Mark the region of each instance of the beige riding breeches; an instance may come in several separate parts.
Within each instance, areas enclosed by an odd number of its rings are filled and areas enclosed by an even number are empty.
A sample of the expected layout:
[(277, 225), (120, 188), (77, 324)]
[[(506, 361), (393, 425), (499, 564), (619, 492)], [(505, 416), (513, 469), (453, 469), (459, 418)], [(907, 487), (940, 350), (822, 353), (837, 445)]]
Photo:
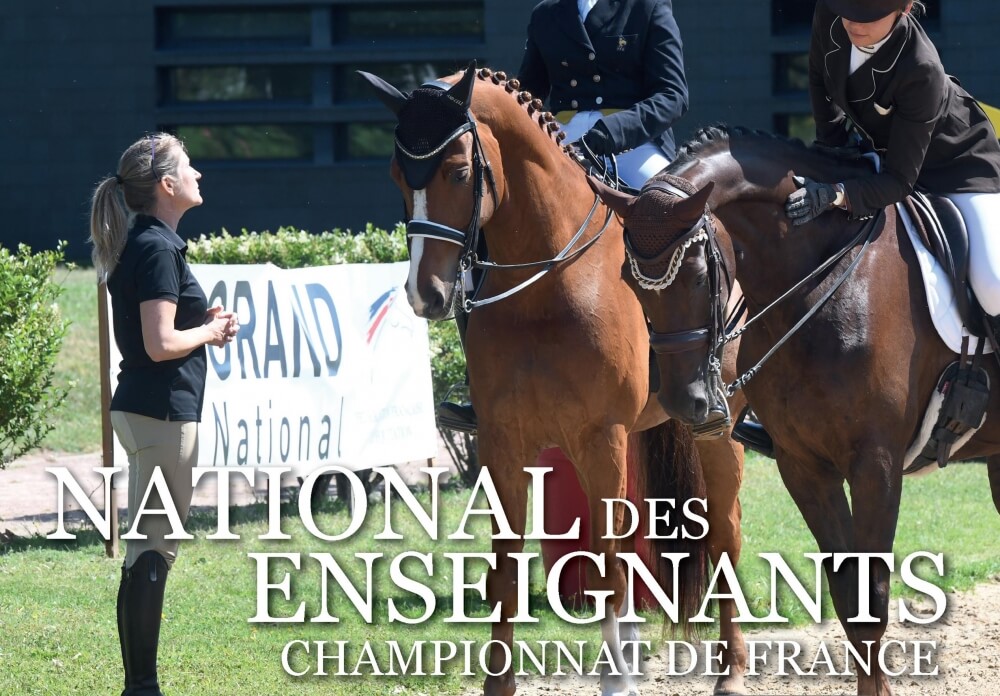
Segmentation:
[[(167, 421), (122, 411), (110, 411), (111, 421), (120, 443), (128, 455), (128, 531), (132, 530), (138, 507), (142, 502), (156, 467), (161, 471), (173, 504), (182, 523), (186, 521), (193, 493), (192, 470), (198, 459), (198, 423), (193, 421)], [(153, 550), (159, 552), (171, 567), (176, 557), (180, 540), (164, 538), (173, 531), (167, 515), (154, 513), (165, 508), (160, 496), (154, 488), (144, 507), (148, 511), (141, 516), (138, 531), (146, 535), (146, 539), (127, 540), (125, 564), (129, 568), (144, 551)]]

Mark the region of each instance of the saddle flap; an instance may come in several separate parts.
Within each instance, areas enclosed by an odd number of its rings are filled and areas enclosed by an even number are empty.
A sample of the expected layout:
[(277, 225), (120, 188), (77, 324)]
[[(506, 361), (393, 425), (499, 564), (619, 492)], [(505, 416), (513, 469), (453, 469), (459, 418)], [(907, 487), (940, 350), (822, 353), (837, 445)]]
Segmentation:
[(921, 240), (941, 266), (948, 276), (954, 291), (956, 306), (963, 323), (972, 335), (982, 337), (986, 336), (984, 325), (985, 317), (969, 283), (969, 241), (967, 228), (959, 210), (952, 201), (945, 197), (919, 192), (915, 192), (903, 202), (915, 223)]

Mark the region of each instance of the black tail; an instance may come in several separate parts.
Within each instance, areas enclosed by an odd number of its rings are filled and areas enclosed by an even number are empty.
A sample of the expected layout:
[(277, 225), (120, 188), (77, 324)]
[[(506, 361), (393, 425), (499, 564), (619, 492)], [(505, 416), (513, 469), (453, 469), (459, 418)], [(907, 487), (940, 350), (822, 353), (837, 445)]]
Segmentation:
[[(684, 501), (693, 498), (707, 499), (707, 492), (700, 459), (690, 428), (675, 420), (670, 420), (661, 425), (641, 433), (641, 450), (638, 454), (637, 489), (641, 498), (664, 498), (676, 501), (671, 519), (671, 526), (678, 530), (678, 539), (649, 540), (650, 558), (646, 561), (662, 587), (676, 598), (679, 618), (684, 634), (690, 633), (688, 620), (698, 613), (707, 588), (709, 564), (707, 535), (699, 539), (684, 539), (681, 530), (685, 527), (690, 534), (700, 535), (703, 531), (701, 526), (686, 519), (683, 514)], [(659, 554), (669, 552), (690, 554), (681, 564), (678, 576), (679, 587), (672, 589), (673, 566), (664, 561)], [(670, 531), (659, 524), (656, 533), (661, 536), (671, 536)], [(703, 507), (697, 506), (693, 509), (703, 515)]]

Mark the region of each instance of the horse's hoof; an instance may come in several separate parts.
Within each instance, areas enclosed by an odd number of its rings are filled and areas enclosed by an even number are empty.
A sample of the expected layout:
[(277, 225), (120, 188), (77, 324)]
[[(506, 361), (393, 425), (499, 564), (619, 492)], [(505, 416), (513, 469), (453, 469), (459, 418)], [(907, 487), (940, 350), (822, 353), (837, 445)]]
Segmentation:
[(739, 675), (732, 675), (720, 677), (713, 692), (714, 696), (745, 696), (748, 692), (744, 684), (742, 673)]

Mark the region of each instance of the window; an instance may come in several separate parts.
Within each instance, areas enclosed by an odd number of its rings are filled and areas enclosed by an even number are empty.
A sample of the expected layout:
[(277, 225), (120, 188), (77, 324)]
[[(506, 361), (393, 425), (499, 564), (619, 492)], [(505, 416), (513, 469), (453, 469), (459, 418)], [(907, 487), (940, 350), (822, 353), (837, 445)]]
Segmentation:
[(815, 138), (815, 122), (811, 114), (793, 113), (779, 113), (774, 115), (774, 131), (780, 134), (799, 139), (808, 144), (812, 142)]
[(457, 61), (413, 61), (397, 63), (351, 63), (339, 65), (335, 69), (334, 92), (334, 102), (341, 103), (373, 102), (377, 100), (370, 88), (356, 73), (358, 69), (378, 75), (404, 92), (410, 92), (426, 82), (455, 72), (466, 65)]
[(333, 43), (364, 44), (368, 47), (391, 47), (400, 41), (438, 46), (450, 44), (465, 44), (484, 41), (483, 19), (484, 13), (482, 2), (446, 3), (412, 3), (333, 6)]
[(312, 93), (312, 71), (310, 66), (278, 66), (255, 65), (247, 66), (178, 67), (166, 69), (161, 81), (165, 92), (162, 103), (179, 104), (214, 102), (256, 102), (302, 104), (310, 102)]
[(809, 66), (808, 53), (784, 53), (773, 55), (773, 90), (774, 94), (786, 95), (791, 94), (808, 93), (809, 85)]
[(262, 8), (162, 9), (157, 13), (158, 45), (162, 48), (206, 48), (214, 50), (229, 48), (250, 48), (285, 46), (308, 46), (311, 38), (311, 14), (308, 9)]
[(452, 74), (485, 53), (484, 0), (258, 0), (154, 0), (159, 121), (185, 141), (192, 159), (201, 164), (243, 162), (248, 166), (288, 162), (324, 166), (330, 162), (384, 160), (392, 155), (394, 121), (356, 71), (373, 72), (408, 93), (428, 81)]
[(395, 122), (369, 123), (344, 123), (338, 134), (338, 159), (349, 160), (355, 160), (376, 159), (386, 161), (393, 155)]
[(274, 125), (252, 124), (218, 124), (214, 125), (180, 125), (167, 128), (185, 143), (190, 157), (197, 167), (197, 161), (212, 160), (312, 160), (314, 147), (312, 126), (299, 124), (278, 124)]

